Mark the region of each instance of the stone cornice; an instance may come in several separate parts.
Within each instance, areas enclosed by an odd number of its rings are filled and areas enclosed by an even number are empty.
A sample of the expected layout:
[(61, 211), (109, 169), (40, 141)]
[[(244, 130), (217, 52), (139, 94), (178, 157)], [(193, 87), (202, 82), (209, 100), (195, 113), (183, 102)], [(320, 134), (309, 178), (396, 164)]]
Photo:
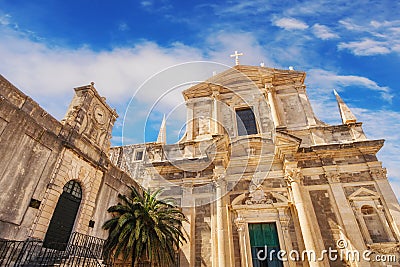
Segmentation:
[(335, 144), (318, 145), (307, 147), (303, 147), (298, 149), (297, 153), (309, 153), (314, 152), (333, 151), (338, 150), (353, 149), (355, 148), (360, 150), (365, 153), (372, 153), (376, 154), (382, 147), (384, 143), (385, 140), (381, 139), (377, 140), (373, 140), (359, 141), (349, 143)]

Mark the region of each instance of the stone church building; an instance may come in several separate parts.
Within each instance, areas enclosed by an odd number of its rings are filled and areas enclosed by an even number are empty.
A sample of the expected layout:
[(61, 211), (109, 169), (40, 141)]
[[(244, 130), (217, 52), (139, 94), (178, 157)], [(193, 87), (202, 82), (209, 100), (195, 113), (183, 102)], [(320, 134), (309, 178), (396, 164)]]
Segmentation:
[[(72, 231), (104, 239), (108, 234), (100, 227), (109, 216), (105, 209), (116, 202), (118, 192), (124, 193), (128, 184), (152, 189), (163, 188), (163, 196), (173, 198), (189, 219), (184, 228), (190, 240), (180, 248), (180, 266), (209, 267), (239, 266), (243, 267), (280, 266), (398, 266), (393, 257), (399, 259), (400, 233), (400, 207), (387, 179), (386, 171), (376, 156), (385, 140), (369, 140), (363, 132), (362, 125), (335, 91), (339, 111), (342, 121), (342, 125), (329, 125), (316, 118), (306, 93), (305, 72), (238, 65), (182, 92), (187, 109), (186, 132), (177, 144), (166, 144), (166, 121), (162, 122), (159, 136), (156, 142), (115, 147), (110, 147), (111, 130), (118, 115), (97, 92), (93, 84), (75, 88), (75, 95), (64, 119), (59, 122), (6, 80), (0, 76), (0, 198), (0, 238), (10, 240), (42, 239), (45, 246), (61, 240), (69, 240)], [(376, 259), (392, 256), (391, 262), (380, 262)]]

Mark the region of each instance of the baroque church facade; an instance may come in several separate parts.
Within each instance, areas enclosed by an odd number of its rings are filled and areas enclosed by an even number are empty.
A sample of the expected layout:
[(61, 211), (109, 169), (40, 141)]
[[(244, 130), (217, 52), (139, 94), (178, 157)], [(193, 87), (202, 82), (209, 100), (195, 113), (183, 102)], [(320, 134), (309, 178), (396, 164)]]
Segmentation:
[[(398, 266), (396, 262), (384, 263), (373, 260), (375, 256), (390, 255), (397, 257), (400, 243), (400, 207), (387, 179), (385, 169), (375, 155), (383, 147), (384, 140), (369, 140), (363, 132), (362, 125), (335, 91), (342, 123), (330, 126), (316, 118), (309, 101), (304, 83), (306, 74), (300, 71), (238, 65), (182, 92), (187, 112), (186, 133), (177, 144), (166, 144), (166, 124), (163, 120), (157, 142), (110, 147), (111, 131), (117, 115), (91, 85), (75, 88), (75, 95), (64, 119), (60, 123), (2, 77), (0, 81), (0, 154), (0, 197), (3, 204), (0, 208), (0, 238), (11, 240), (37, 239), (49, 243), (68, 237), (73, 231), (105, 239), (108, 234), (100, 227), (108, 217), (106, 209), (117, 202), (117, 194), (125, 192), (128, 184), (153, 189), (163, 188), (163, 196), (173, 198), (188, 218), (184, 226), (189, 238), (187, 243), (180, 248), (180, 266), (363, 266)], [(330, 258), (326, 250), (336, 250), (337, 260)], [(67, 224), (66, 230), (60, 232), (60, 224)], [(361, 259), (351, 258), (357, 250)], [(365, 258), (365, 250), (370, 260)]]

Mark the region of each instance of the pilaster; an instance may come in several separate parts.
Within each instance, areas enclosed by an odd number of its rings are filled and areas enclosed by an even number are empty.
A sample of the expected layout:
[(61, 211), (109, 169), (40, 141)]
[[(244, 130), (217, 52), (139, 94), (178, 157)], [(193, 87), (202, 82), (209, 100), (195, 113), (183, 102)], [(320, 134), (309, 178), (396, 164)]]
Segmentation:
[[(306, 250), (309, 251), (313, 251), (317, 254), (317, 247), (313, 239), (313, 235), (310, 221), (307, 215), (306, 209), (305, 207), (301, 190), (301, 185), (303, 177), (301, 173), (300, 168), (294, 168), (295, 165), (293, 164), (286, 164), (285, 174), (285, 178), (292, 193), (293, 202), (296, 208), (298, 217), (300, 222), (300, 226)], [(308, 259), (310, 267), (314, 267), (323, 266), (323, 262), (319, 262), (314, 259)]]
[(224, 217), (224, 208), (223, 197), (225, 193), (226, 189), (226, 184), (225, 175), (223, 171), (219, 169), (214, 169), (214, 182), (216, 194), (216, 207), (217, 239), (217, 251), (218, 265), (219, 267), (226, 266), (225, 244), (225, 240)]
[(275, 94), (273, 85), (271, 84), (265, 84), (265, 89), (267, 93), (267, 99), (270, 106), (272, 117), (276, 128), (280, 126), (280, 122), (278, 114), (275, 103), (274, 94)]

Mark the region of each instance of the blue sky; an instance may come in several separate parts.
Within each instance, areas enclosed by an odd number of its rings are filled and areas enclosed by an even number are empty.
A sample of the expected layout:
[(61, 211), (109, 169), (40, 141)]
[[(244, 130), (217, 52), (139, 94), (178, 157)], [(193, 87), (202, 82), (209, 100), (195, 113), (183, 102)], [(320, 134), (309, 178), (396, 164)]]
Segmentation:
[[(168, 113), (183, 102), (179, 92), (196, 80), (210, 77), (213, 71), (222, 71), (225, 66), (232, 66), (234, 61), (228, 56), (236, 50), (245, 54), (241, 59), (241, 64), (258, 65), (263, 61), (267, 67), (284, 68), (293, 67), (307, 72), (306, 86), (315, 111), (319, 118), (331, 124), (340, 124), (340, 119), (332, 89), (336, 89), (363, 124), (367, 136), (372, 139), (386, 139), (386, 144), (379, 155), (385, 166), (396, 193), (400, 197), (400, 122), (400, 74), (400, 1), (324, 1), (234, 1), (128, 1), (90, 1), (84, 0), (56, 1), (44, 0), (38, 1), (0, 0), (0, 73), (34, 99), (58, 119), (63, 117), (73, 93), (72, 88), (95, 81), (97, 89), (121, 115), (114, 130), (113, 144), (120, 144), (124, 113), (132, 96), (141, 88), (134, 98), (135, 116), (129, 116), (129, 126), (138, 130), (125, 139), (126, 144), (154, 140), (163, 113)], [(169, 68), (174, 65), (192, 61), (210, 61), (219, 63), (207, 65), (201, 73), (186, 81), (179, 80), (179, 67)], [(171, 81), (167, 88), (162, 85), (165, 80), (159, 80), (159, 85), (151, 87), (149, 78), (166, 69)], [(160, 96), (171, 88), (173, 92), (157, 105), (157, 110), (146, 120), (154, 100), (151, 96)], [(173, 119), (167, 123), (169, 133), (177, 134), (179, 127)], [(173, 83), (179, 81), (184, 85), (174, 87)], [(177, 109), (178, 117), (182, 119), (182, 112)], [(147, 131), (143, 133), (145, 122)]]

